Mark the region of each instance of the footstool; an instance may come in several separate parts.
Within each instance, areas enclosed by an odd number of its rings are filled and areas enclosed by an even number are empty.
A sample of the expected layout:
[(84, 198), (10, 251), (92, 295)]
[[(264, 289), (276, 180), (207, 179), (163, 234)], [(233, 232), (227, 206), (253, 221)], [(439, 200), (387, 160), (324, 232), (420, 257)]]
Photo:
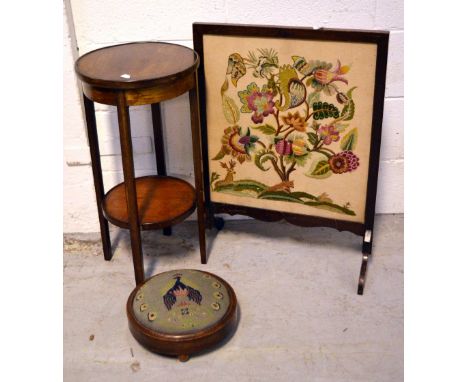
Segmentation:
[(127, 300), (127, 316), (131, 333), (139, 343), (151, 351), (158, 353), (176, 356), (182, 361), (187, 361), (190, 355), (203, 351), (218, 343), (233, 333), (237, 325), (237, 300), (233, 288), (225, 281), (216, 275), (202, 271), (190, 269), (185, 269), (166, 272), (155, 275), (134, 289)]

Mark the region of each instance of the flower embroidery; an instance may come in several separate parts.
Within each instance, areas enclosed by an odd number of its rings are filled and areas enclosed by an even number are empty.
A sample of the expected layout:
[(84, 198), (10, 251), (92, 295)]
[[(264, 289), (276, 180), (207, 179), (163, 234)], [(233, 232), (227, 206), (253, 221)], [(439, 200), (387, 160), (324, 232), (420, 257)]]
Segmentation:
[(350, 172), (356, 169), (359, 165), (359, 158), (355, 154), (350, 151), (343, 151), (343, 152), (333, 155), (329, 160), (330, 169), (334, 172), (332, 173), (341, 174), (346, 172)]
[(290, 155), (292, 151), (292, 143), (284, 139), (283, 139), (281, 140), (280, 140), (276, 143), (275, 148), (278, 154), (281, 155)]
[(274, 68), (277, 68), (279, 60), (278, 57), (278, 53), (273, 49), (258, 49), (257, 52), (249, 51), (248, 56), (245, 60), (248, 68), (253, 69), (253, 76), (259, 78), (266, 78), (272, 74)]
[(297, 131), (301, 132), (305, 132), (306, 130), (306, 125), (305, 118), (301, 117), (298, 111), (297, 111), (293, 114), (289, 112), (288, 111), (288, 115), (286, 116), (281, 117), (282, 121), (287, 125), (288, 125), (293, 128)]
[[(256, 137), (245, 136), (241, 136), (241, 128), (237, 126), (231, 126), (224, 130), (224, 134), (222, 138), (222, 151), (227, 155), (231, 155), (238, 160), (241, 164), (245, 161), (251, 159), (249, 152), (252, 143), (254, 143)], [(252, 142), (252, 138), (254, 139)]]
[(318, 133), (323, 141), (325, 145), (329, 145), (333, 142), (335, 142), (339, 140), (340, 139), (339, 134), (339, 133), (334, 125), (323, 125), (318, 129)]
[(329, 70), (325, 68), (321, 68), (315, 71), (314, 72), (313, 77), (316, 82), (322, 85), (327, 85), (331, 83), (336, 81), (340, 81), (348, 84), (348, 82), (345, 78), (340, 75), (345, 74), (349, 71), (349, 66), (341, 66), (341, 63), (338, 59), (337, 68), (333, 70)]
[(243, 105), (240, 111), (246, 113), (253, 111), (254, 112), (251, 118), (253, 122), (257, 124), (263, 122), (263, 118), (269, 115), (274, 113), (274, 106), (273, 95), (272, 91), (267, 90), (265, 85), (261, 92), (259, 88), (253, 81), (247, 86), (247, 90), (237, 92)]
[(318, 201), (323, 202), (327, 202), (331, 203), (333, 202), (332, 200), (326, 192), (324, 192), (318, 196), (317, 199)]
[(247, 154), (250, 155), (249, 151), (255, 147), (255, 141), (256, 143), (259, 139), (258, 137), (250, 134), (250, 128), (248, 128), (247, 131), (246, 135), (242, 136), (239, 140), (240, 144), (244, 145), (244, 149)]
[[(301, 172), (305, 176), (316, 179), (325, 179), (333, 175), (351, 172), (359, 168), (359, 158), (352, 152), (356, 150), (358, 134), (357, 126), (347, 132), (350, 122), (359, 106), (353, 99), (352, 93), (356, 86), (348, 87), (348, 79), (346, 75), (350, 69), (350, 65), (343, 65), (337, 57), (336, 64), (318, 59), (313, 60), (301, 55), (292, 55), (280, 64), (278, 53), (272, 48), (233, 52), (227, 59), (226, 77), (220, 89), (222, 112), (227, 123), (215, 133), (218, 140), (221, 135), (221, 149), (211, 160), (210, 167), (226, 171), (224, 180), (216, 170), (210, 173), (210, 191), (274, 201), (296, 203), (318, 208), (325, 208), (330, 212), (356, 216), (349, 203), (337, 203), (328, 195), (336, 184), (329, 183), (323, 184), (330, 188), (318, 195), (314, 195), (301, 188), (307, 185), (305, 177), (295, 185), (294, 178)], [(238, 162), (242, 164), (247, 161), (252, 163), (243, 164), (247, 171), (239, 171), (235, 179), (234, 165)], [(214, 299), (219, 301), (222, 294), (215, 290), (213, 294)], [(243, 89), (236, 89), (241, 78), (245, 80)], [(265, 174), (249, 170), (254, 166)], [(229, 155), (229, 165), (222, 159)], [(220, 309), (215, 302), (213, 309)], [(213, 287), (217, 289), (219, 284), (214, 283)], [(306, 166), (312, 158), (312, 164)]]
[[(317, 62), (316, 68), (313, 68), (311, 76), (306, 82), (307, 85), (311, 85), (317, 93), (323, 90), (325, 94), (329, 96), (336, 93), (341, 93), (338, 88), (333, 82), (339, 81), (348, 84), (348, 81), (343, 75), (349, 72), (350, 66), (346, 65), (342, 66), (340, 61), (338, 60), (336, 69), (332, 70), (332, 64), (324, 62)], [(341, 102), (345, 98), (341, 96), (338, 98), (338, 102)]]
[(300, 138), (296, 138), (292, 143), (292, 151), (295, 156), (302, 156), (308, 153), (307, 146), (305, 140)]

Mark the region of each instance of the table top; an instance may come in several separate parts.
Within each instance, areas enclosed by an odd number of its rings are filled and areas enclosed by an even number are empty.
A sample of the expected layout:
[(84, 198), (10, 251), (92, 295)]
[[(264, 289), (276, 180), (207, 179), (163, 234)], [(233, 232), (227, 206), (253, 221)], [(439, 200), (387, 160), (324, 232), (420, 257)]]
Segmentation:
[(199, 60), (197, 53), (191, 49), (180, 45), (160, 42), (135, 42), (102, 48), (90, 52), (80, 57), (75, 64), (75, 70), (79, 78), (88, 84), (107, 88), (124, 89), (135, 89), (154, 86), (176, 80), (196, 70)]

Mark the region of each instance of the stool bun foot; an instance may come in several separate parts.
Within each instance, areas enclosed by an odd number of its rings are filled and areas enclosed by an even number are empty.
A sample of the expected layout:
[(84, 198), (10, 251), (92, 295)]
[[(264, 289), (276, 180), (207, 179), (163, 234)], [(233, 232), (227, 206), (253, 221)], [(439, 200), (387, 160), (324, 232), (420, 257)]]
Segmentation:
[(184, 355), (179, 355), (178, 358), (180, 362), (187, 362), (189, 360), (190, 356), (186, 354), (182, 354)]

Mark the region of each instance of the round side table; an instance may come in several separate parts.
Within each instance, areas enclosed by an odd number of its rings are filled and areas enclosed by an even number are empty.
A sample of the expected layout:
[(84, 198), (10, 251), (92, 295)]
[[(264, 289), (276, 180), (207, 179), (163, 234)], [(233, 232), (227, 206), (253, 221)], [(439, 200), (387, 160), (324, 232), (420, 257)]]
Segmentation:
[[(196, 71), (200, 62), (197, 53), (190, 49), (179, 45), (157, 42), (136, 42), (103, 48), (85, 54), (76, 61), (75, 70), (82, 83), (85, 113), (104, 256), (106, 260), (110, 260), (112, 256), (108, 222), (130, 230), (132, 252), (136, 284), (141, 284), (145, 281), (140, 229), (163, 229), (165, 234), (171, 234), (171, 226), (182, 221), (197, 209), (201, 263), (206, 264), (205, 224), (200, 137), (199, 107)], [(160, 102), (179, 96), (189, 91), (195, 182), (195, 190), (188, 182), (166, 175), (161, 118)], [(94, 102), (116, 106), (117, 110), (124, 177), (124, 181), (105, 193), (103, 183)], [(158, 175), (135, 178), (129, 111), (130, 106), (151, 104), (157, 167)]]

